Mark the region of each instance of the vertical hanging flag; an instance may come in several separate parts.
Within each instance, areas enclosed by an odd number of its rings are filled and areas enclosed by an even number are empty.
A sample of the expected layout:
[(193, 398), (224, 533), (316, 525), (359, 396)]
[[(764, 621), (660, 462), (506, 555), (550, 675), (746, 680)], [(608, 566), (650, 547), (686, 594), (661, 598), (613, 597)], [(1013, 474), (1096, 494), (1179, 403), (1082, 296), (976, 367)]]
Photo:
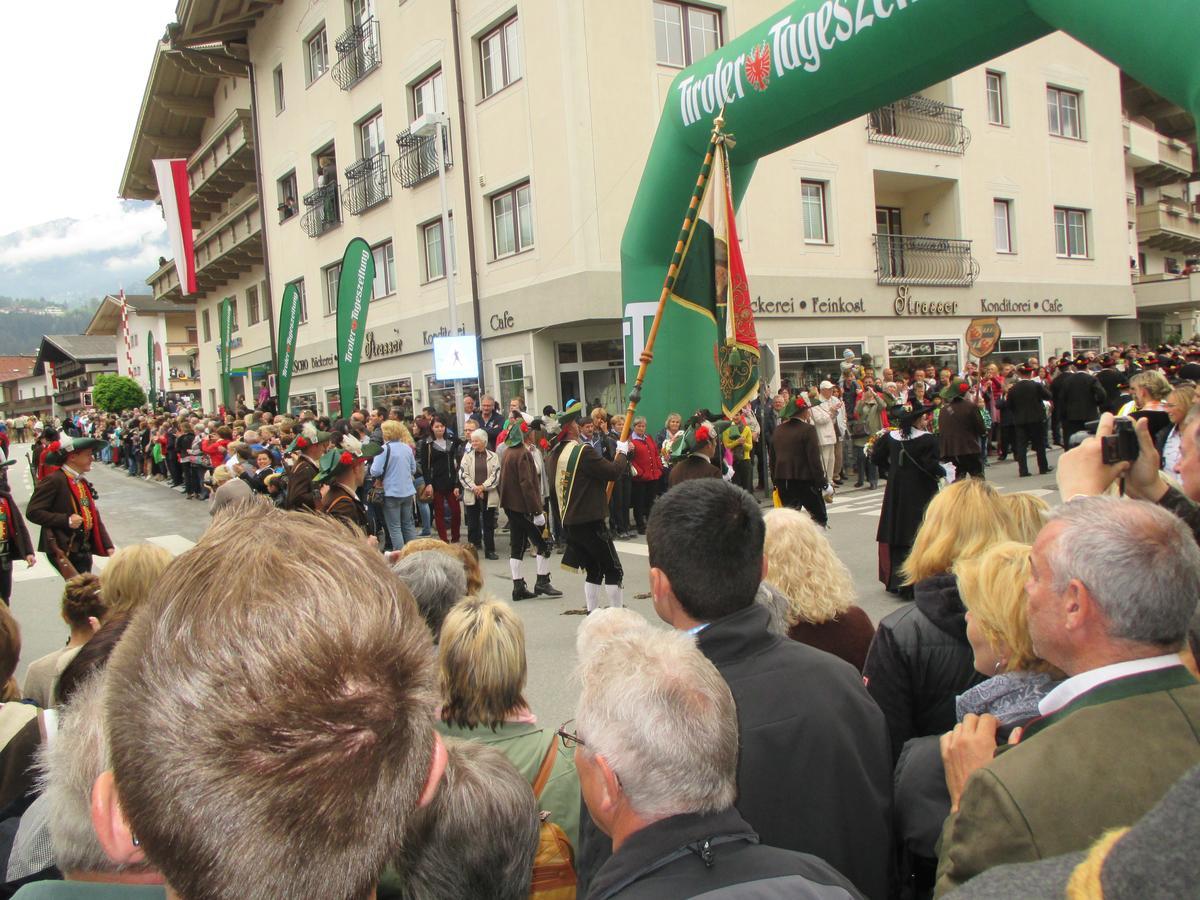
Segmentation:
[(186, 296), (197, 292), (190, 197), (186, 159), (159, 159), (152, 162), (158, 186), (160, 199), (172, 247), (176, 269), (183, 295)]
[(277, 381), (277, 408), (282, 413), (287, 412), (300, 311), (300, 298), (298, 286), (293, 282), (285, 287), (280, 307), (277, 355), (278, 364)]
[(220, 342), (218, 349), (220, 357), (221, 388), (222, 404), (227, 412), (232, 411), (230, 374), (231, 362), (231, 351), (232, 315), (233, 297), (227, 297), (220, 302), (219, 309)]
[(147, 401), (152, 408), (155, 405), (157, 392), (156, 390), (157, 386), (155, 375), (155, 341), (153, 331), (149, 330), (146, 336), (147, 362)]
[(154, 349), (154, 376), (156, 388), (161, 398), (165, 398), (167, 391), (167, 383), (165, 377), (165, 372), (163, 350), (163, 343), (155, 340)]
[(678, 263), (678, 271), (660, 325), (661, 334), (654, 348), (653, 376), (647, 378), (644, 411), (656, 421), (666, 415), (668, 408), (681, 410), (685, 416), (702, 407), (714, 411), (718, 401), (724, 414), (731, 417), (757, 394), (759, 386), (759, 353), (746, 274), (736, 233), (735, 212), (726, 151), (733, 139), (718, 133), (710, 171), (701, 173), (701, 200), (688, 215), (695, 217)]
[(348, 244), (343, 257), (338, 288), (336, 341), (339, 393), (342, 416), (349, 416), (357, 396), (357, 381), (368, 307), (372, 295), (375, 273), (374, 260), (370, 246), (360, 238), (354, 238)]

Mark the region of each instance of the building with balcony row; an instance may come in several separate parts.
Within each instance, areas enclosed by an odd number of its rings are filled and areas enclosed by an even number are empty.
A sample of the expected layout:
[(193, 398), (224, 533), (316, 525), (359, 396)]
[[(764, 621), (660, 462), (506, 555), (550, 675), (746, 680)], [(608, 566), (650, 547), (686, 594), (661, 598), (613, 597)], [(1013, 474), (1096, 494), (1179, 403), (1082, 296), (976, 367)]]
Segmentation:
[[(341, 254), (350, 237), (362, 237), (374, 248), (377, 274), (358, 386), (364, 404), (446, 407), (449, 390), (434, 379), (431, 340), (447, 327), (447, 277), (455, 280), (459, 322), (481, 337), (483, 387), (502, 401), (521, 393), (532, 409), (575, 397), (621, 406), (624, 360), (640, 322), (622, 318), (619, 245), (654, 131), (678, 71), (776, 10), (777, 0), (732, 0), (720, 7), (673, 0), (612, 0), (601, 7), (578, 0), (545, 5), (511, 0), (224, 3), (213, 0), (183, 0), (156, 56), (122, 185), (123, 196), (154, 197), (150, 158), (188, 154), (197, 227), (198, 296), (182, 299), (171, 263), (149, 278), (155, 299), (195, 304), (204, 405), (217, 401), (216, 305), (228, 295), (237, 301), (236, 393), (251, 394), (271, 364), (276, 299), (295, 283), (303, 301), (291, 402), (337, 415), (334, 306)], [(1122, 110), (1132, 95), (1115, 67), (1065, 35), (1054, 34), (761, 160), (738, 215), (761, 341), (775, 352), (782, 374), (801, 384), (830, 374), (846, 348), (883, 366), (966, 365), (963, 333), (972, 316), (997, 315), (1005, 331), (995, 358), (1019, 358), (1093, 349), (1139, 328), (1128, 260), (1135, 254), (1127, 195), (1139, 178), (1150, 192), (1135, 206), (1137, 239), (1158, 223), (1180, 229), (1154, 182), (1190, 169), (1193, 152), (1177, 139), (1144, 136), (1157, 120)], [(429, 114), (445, 114), (449, 127), (443, 146), (411, 125)], [(450, 226), (443, 234), (437, 160), (442, 159), (449, 189)]]
[[(43, 378), (52, 400), (42, 411), (55, 416), (68, 416), (92, 404), (92, 389), (98, 375), (116, 373), (117, 356), (111, 338), (104, 335), (44, 335), (33, 366), (32, 376)], [(29, 386), (36, 397), (37, 386), (36, 382)]]
[(176, 302), (154, 299), (148, 295), (126, 295), (129, 338), (127, 347), (120, 297), (107, 295), (102, 300), (85, 331), (87, 335), (106, 336), (111, 339), (116, 357), (116, 374), (133, 378), (143, 384), (148, 384), (150, 377), (150, 353), (155, 355), (156, 387), (180, 398), (199, 397), (201, 387), (197, 368), (198, 340), (194, 310)]

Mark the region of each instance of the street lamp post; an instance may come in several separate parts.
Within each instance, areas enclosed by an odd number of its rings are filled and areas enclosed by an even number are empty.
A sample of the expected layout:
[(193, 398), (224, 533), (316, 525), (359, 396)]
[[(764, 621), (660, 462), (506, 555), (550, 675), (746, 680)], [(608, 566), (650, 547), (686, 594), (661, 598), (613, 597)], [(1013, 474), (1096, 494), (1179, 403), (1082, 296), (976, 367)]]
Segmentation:
[[(444, 142), (449, 118), (444, 113), (435, 111), (421, 115), (411, 126), (411, 133), (423, 137), (433, 136), (435, 146), (435, 162), (437, 170), (441, 202), (441, 224), (443, 267), (447, 285), (449, 330), (452, 337), (457, 335), (459, 326), (456, 299), (456, 289), (452, 261), (453, 253), (448, 249), (450, 241), (448, 199), (444, 160)], [(461, 380), (456, 377), (453, 381), (454, 389), (454, 433), (458, 434), (465, 424), (459, 421), (462, 415), (463, 401)]]

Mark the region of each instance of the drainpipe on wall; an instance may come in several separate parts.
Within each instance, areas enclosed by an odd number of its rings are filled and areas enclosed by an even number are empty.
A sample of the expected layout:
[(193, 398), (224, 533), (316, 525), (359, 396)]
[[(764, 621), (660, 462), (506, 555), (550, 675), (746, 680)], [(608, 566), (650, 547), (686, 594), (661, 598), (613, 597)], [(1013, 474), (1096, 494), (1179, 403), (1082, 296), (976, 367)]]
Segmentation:
[(476, 250), (472, 200), (473, 192), (471, 183), (467, 135), (462, 60), (461, 54), (458, 0), (451, 0), (452, 31), (461, 151), (461, 165), (463, 177), (465, 202), (465, 218), (467, 230), (471, 308), (476, 338), (476, 349), (479, 368), (478, 386), (481, 396), (485, 389), (485, 373), (482, 357), (482, 330), (477, 277)]

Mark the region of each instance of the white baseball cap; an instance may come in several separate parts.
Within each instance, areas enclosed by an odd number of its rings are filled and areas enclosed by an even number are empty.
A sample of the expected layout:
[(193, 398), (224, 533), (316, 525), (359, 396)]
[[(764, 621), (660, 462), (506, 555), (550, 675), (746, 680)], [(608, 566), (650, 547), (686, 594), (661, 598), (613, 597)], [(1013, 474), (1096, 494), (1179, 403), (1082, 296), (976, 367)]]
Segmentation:
[(830, 390), (834, 388), (834, 384), (828, 380), (824, 380), (820, 383), (819, 388), (821, 390)]

